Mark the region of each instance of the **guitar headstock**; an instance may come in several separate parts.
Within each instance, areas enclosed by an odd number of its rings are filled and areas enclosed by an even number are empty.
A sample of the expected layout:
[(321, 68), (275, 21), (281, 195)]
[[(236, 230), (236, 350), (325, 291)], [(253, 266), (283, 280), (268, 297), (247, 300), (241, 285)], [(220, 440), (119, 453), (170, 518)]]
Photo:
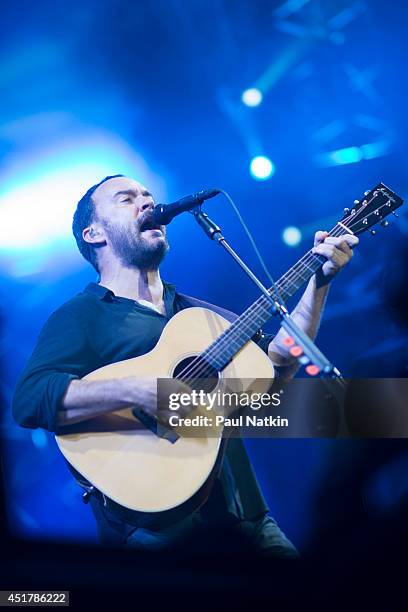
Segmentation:
[(345, 226), (356, 235), (360, 234), (378, 224), (385, 225), (389, 224), (385, 218), (391, 214), (397, 216), (394, 211), (403, 204), (403, 199), (383, 184), (379, 183), (373, 190), (366, 191), (363, 198), (354, 202), (354, 206), (350, 209), (345, 208), (345, 213), (341, 221), (340, 225)]

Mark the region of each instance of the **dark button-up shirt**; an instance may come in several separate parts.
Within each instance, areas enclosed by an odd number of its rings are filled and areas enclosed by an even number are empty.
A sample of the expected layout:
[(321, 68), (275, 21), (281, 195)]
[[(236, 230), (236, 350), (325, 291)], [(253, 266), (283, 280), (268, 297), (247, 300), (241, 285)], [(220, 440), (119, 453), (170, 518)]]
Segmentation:
[[(20, 425), (33, 428), (40, 427), (55, 432), (57, 428), (57, 415), (64, 395), (71, 380), (82, 378), (94, 370), (111, 363), (143, 355), (153, 349), (157, 343), (166, 324), (173, 315), (184, 308), (200, 305), (211, 309), (231, 320), (237, 315), (218, 307), (178, 293), (174, 285), (164, 282), (164, 292), (163, 297), (166, 314), (162, 314), (151, 308), (131, 299), (116, 296), (112, 291), (95, 283), (89, 284), (86, 289), (67, 302), (51, 315), (41, 331), (36, 347), (18, 382), (13, 401), (13, 416)], [(220, 477), (227, 510), (236, 516), (250, 518), (268, 510), (260, 491), (242, 441), (233, 438), (229, 443)], [(264, 334), (257, 343), (266, 351), (272, 336)]]

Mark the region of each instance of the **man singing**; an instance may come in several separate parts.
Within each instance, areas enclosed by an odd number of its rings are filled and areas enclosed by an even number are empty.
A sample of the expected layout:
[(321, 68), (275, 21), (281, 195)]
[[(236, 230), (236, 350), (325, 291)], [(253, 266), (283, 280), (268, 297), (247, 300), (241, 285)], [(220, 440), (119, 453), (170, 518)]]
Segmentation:
[[(41, 427), (53, 432), (64, 426), (80, 422), (110, 411), (136, 406), (153, 415), (156, 408), (156, 379), (130, 377), (118, 380), (81, 380), (89, 373), (105, 365), (142, 355), (152, 350), (170, 318), (182, 309), (199, 305), (209, 308), (231, 320), (232, 313), (178, 292), (175, 286), (161, 279), (159, 267), (169, 249), (165, 227), (155, 224), (152, 217), (153, 197), (145, 187), (135, 180), (116, 174), (90, 188), (78, 203), (73, 222), (73, 232), (80, 252), (98, 271), (99, 283), (92, 283), (52, 314), (42, 330), (32, 355), (17, 385), (13, 403), (13, 415), (20, 425), (33, 428)], [(90, 498), (101, 542), (150, 549), (164, 548), (204, 527), (225, 525), (247, 536), (257, 550), (275, 557), (296, 557), (298, 552), (271, 517), (241, 439), (230, 439), (222, 465), (208, 499), (202, 507), (177, 523), (156, 529), (150, 529), (138, 524), (137, 516), (126, 521), (99, 491), (93, 489)], [(296, 323), (312, 338), (316, 336), (330, 281), (349, 262), (358, 239), (352, 235), (331, 238), (326, 232), (316, 232), (314, 251), (327, 259), (318, 274), (313, 276), (292, 315)], [(287, 378), (295, 375), (297, 364), (284, 344), (285, 332), (281, 330), (274, 336), (260, 335), (257, 342), (268, 355), (279, 374)]]

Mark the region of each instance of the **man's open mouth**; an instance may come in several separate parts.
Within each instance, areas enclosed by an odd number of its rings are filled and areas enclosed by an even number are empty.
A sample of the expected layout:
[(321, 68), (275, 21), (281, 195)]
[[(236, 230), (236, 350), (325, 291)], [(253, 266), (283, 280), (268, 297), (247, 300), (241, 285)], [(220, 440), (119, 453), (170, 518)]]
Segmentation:
[(147, 219), (143, 221), (140, 227), (140, 231), (141, 233), (149, 230), (157, 230), (161, 232), (162, 234), (162, 228), (159, 224), (155, 223), (153, 219), (151, 218), (147, 218)]

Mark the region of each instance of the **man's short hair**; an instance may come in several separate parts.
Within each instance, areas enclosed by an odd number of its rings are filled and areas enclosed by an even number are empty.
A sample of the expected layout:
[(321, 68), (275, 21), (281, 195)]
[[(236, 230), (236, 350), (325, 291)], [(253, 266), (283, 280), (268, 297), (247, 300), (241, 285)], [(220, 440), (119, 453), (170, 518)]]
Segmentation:
[(96, 218), (95, 211), (95, 204), (92, 199), (92, 195), (99, 186), (110, 179), (125, 176), (122, 173), (106, 177), (98, 183), (89, 188), (82, 198), (79, 201), (75, 212), (73, 218), (72, 230), (79, 250), (82, 255), (91, 264), (99, 274), (96, 252), (96, 248), (92, 245), (84, 240), (82, 235), (85, 228), (89, 227)]

